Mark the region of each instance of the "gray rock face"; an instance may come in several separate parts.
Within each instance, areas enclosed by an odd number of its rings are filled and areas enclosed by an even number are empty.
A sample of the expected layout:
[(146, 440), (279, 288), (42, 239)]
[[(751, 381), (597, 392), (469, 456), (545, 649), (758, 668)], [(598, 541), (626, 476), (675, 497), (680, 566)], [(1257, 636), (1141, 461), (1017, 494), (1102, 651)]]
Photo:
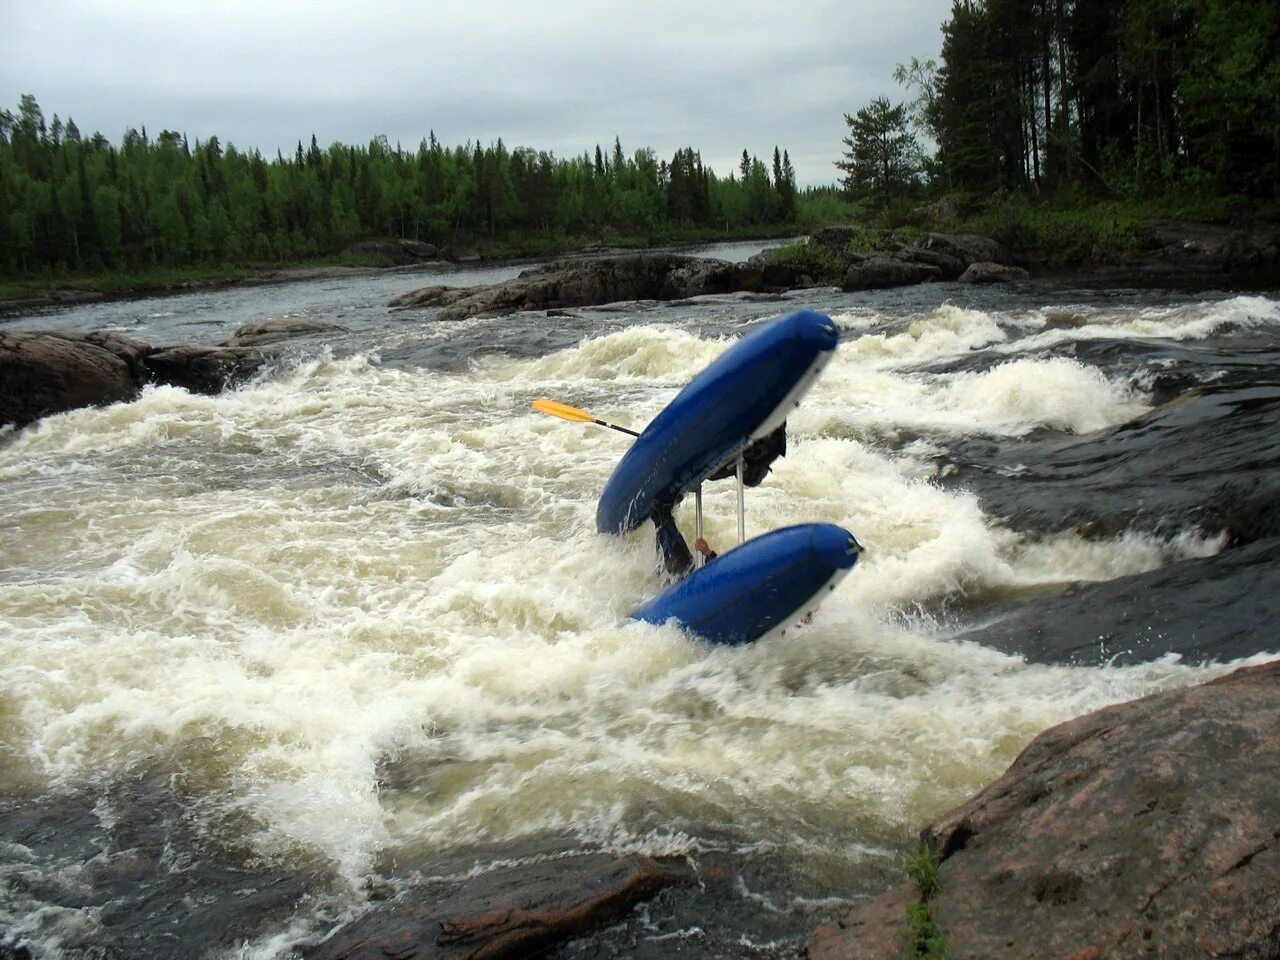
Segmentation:
[(81, 407), (130, 400), (136, 396), (145, 378), (141, 364), (148, 349), (145, 344), (106, 333), (79, 334), (26, 331), (0, 332), (0, 424), (25, 425), (47, 415)]
[(234, 336), (223, 343), (226, 347), (257, 346), (275, 343), (298, 337), (316, 335), (321, 333), (344, 332), (343, 328), (327, 321), (318, 319), (296, 318), (278, 318), (246, 324), (237, 329)]
[(626, 300), (677, 300), (700, 295), (759, 289), (763, 282), (761, 270), (711, 259), (687, 257), (670, 254), (647, 254), (580, 260), (558, 261), (524, 271), (512, 280), (482, 288), (456, 291), (450, 288), (429, 288), (396, 298), (391, 305), (396, 307), (446, 304), (436, 319), (455, 320), (473, 316), (494, 316), (530, 310), (558, 309), (605, 304)]
[[(1114, 706), (1055, 727), (1034, 740), (1001, 778), (925, 830), (922, 839), (939, 853), (941, 887), (928, 904), (953, 960), (1040, 960), (1152, 956), (1280, 958), (1280, 661), (1239, 670), (1214, 682)], [(883, 960), (908, 954), (906, 908), (918, 898), (910, 884), (858, 905), (837, 923), (816, 930), (809, 942), (810, 960)]]
[(846, 291), (883, 288), (911, 285), (941, 278), (943, 273), (939, 267), (929, 264), (910, 262), (887, 256), (874, 256), (868, 259), (851, 264), (845, 274), (841, 288)]
[(990, 238), (977, 235), (962, 235), (930, 233), (923, 235), (917, 245), (919, 249), (943, 253), (959, 259), (965, 267), (978, 262), (988, 262), (1007, 265), (1011, 265), (1015, 262), (1007, 248), (1002, 244)]
[(750, 271), (758, 271), (759, 279), (754, 283), (763, 290), (777, 291), (814, 285), (813, 279), (807, 274), (804, 267), (794, 264), (774, 262), (771, 258), (772, 251), (764, 251), (748, 259), (744, 273), (744, 279), (751, 283)]
[(976, 262), (969, 265), (959, 277), (959, 282), (975, 284), (1005, 283), (1029, 278), (1028, 272), (1023, 268), (991, 262)]
[(909, 262), (927, 264), (937, 267), (941, 272), (943, 278), (949, 280), (957, 280), (965, 270), (964, 262), (958, 257), (944, 252), (913, 247), (906, 247), (894, 255), (899, 259)]

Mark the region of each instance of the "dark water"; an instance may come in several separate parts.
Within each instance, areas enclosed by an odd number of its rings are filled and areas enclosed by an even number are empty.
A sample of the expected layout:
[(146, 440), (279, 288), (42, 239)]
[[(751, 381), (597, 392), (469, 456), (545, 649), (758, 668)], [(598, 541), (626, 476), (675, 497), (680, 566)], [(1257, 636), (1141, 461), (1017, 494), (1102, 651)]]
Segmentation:
[[(398, 896), (425, 900), (501, 877), (501, 864), (599, 850), (684, 856), (700, 884), (664, 893), (612, 929), (554, 950), (558, 958), (795, 956), (809, 930), (853, 901), (893, 884), (918, 827), (992, 778), (1044, 727), (1114, 701), (1204, 679), (1243, 659), (1280, 652), (1273, 623), (1280, 603), (1280, 293), (1082, 288), (1060, 283), (981, 288), (944, 284), (860, 294), (802, 290), (775, 304), (718, 299), (433, 324), (431, 311), (388, 313), (389, 298), (430, 282), (490, 283), (515, 268), (437, 276), (397, 274), (90, 306), (11, 319), (17, 328), (112, 329), (155, 343), (219, 343), (246, 321), (291, 315), (332, 319), (345, 333), (291, 346), (268, 377), (221, 399), (154, 390), (132, 405), (53, 418), (33, 433), (0, 436), (0, 477), (5, 485), (0, 615), (6, 664), (0, 704), (0, 957), (283, 957), (313, 945), (344, 919)], [(528, 400), (549, 394), (638, 425), (750, 324), (803, 305), (830, 312), (848, 333), (830, 370), (791, 423), (792, 449), (749, 506), (753, 529), (810, 519), (844, 523), (868, 546), (867, 559), (793, 644), (714, 652), (671, 633), (618, 624), (655, 585), (648, 543), (602, 543), (588, 527), (595, 495), (620, 451), (610, 438), (551, 425), (528, 413)], [(728, 537), (727, 495), (712, 495), (712, 535)]]

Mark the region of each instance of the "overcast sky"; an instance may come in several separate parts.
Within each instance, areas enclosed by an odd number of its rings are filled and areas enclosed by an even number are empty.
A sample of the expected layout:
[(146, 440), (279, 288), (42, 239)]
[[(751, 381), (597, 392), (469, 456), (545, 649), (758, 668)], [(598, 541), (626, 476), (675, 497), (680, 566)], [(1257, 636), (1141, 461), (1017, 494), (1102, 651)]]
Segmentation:
[(225, 0), (219, 4), (155, 0), (0, 0), (0, 107), (15, 110), (21, 93), (34, 93), (48, 118), (72, 116), (85, 136), (97, 129), (117, 144), (126, 127), (171, 128), (203, 140), (214, 134), (242, 149), (292, 152), (296, 141), (364, 143), (380, 132), (411, 150), (432, 129), (446, 146), (476, 138), (574, 155), (620, 138), (626, 154), (647, 145), (667, 160), (681, 146), (692, 145), (721, 176), (734, 169), (743, 147), (766, 160), (776, 144), (789, 151), (802, 186), (832, 182), (846, 127), (842, 117), (878, 95), (905, 99), (890, 77), (896, 62), (937, 56), (952, 0), (796, 0), (786, 3), (567, 0), (533, 3), (438, 0)]

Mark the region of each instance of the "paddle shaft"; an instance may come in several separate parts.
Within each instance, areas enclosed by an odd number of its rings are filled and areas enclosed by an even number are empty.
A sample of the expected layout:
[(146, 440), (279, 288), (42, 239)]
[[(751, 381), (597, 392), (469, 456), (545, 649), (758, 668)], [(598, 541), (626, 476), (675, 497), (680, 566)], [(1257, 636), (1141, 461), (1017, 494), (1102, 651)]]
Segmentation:
[(546, 399), (540, 399), (532, 403), (533, 409), (559, 418), (575, 422), (587, 422), (606, 427), (636, 437), (641, 436), (638, 432), (628, 428), (599, 419), (586, 411), (560, 402)]
[(596, 418), (592, 418), (591, 422), (598, 425), (616, 430), (634, 437), (639, 437), (640, 433), (631, 429), (604, 421)]

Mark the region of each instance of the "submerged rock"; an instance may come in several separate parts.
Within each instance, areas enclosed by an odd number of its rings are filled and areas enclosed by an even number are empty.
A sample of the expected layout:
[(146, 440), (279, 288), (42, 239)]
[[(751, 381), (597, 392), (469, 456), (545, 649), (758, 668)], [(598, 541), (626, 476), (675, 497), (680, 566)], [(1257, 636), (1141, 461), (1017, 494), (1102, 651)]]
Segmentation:
[(141, 363), (150, 348), (146, 344), (107, 333), (76, 333), (16, 331), (0, 333), (0, 424), (26, 425), (44, 416), (86, 406), (97, 406), (134, 399), (146, 378)]
[[(1210, 683), (1113, 706), (1053, 728), (1035, 739), (1001, 778), (925, 830), (922, 838), (940, 857), (940, 887), (927, 904), (950, 957), (992, 960), (1154, 956), (1275, 958), (1280, 954), (1280, 665), (1279, 661), (1238, 671)], [(808, 942), (811, 960), (884, 960), (915, 953), (907, 941), (907, 907), (919, 899), (913, 884), (855, 906), (840, 922), (818, 929)]]
[(375, 907), (304, 953), (311, 960), (384, 960), (388, 957), (447, 958), (518, 958), (540, 955), (557, 944), (615, 923), (637, 905), (669, 886), (694, 882), (691, 869), (681, 860), (632, 856), (616, 858), (599, 852), (580, 856), (562, 857), (482, 873), (452, 894), (431, 903), (410, 895)]

